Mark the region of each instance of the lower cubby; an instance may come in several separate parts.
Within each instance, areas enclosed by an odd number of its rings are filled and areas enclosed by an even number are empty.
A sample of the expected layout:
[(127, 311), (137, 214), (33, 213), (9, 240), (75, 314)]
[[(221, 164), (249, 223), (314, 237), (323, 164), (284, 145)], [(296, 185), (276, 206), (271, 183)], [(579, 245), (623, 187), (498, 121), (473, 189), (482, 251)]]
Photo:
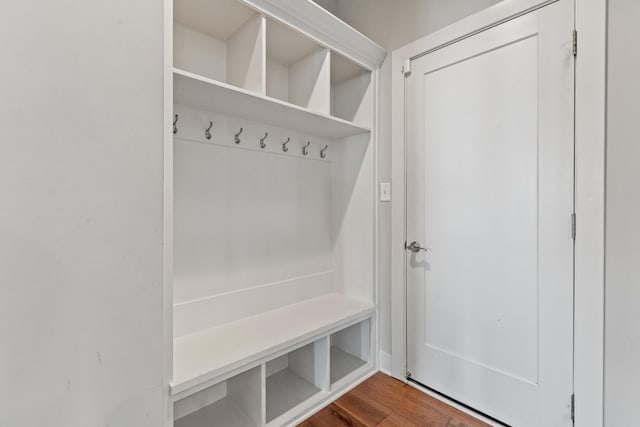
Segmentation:
[(240, 374), (179, 401), (174, 404), (174, 427), (262, 427), (262, 367), (260, 366)]
[(326, 338), (324, 338), (272, 360), (266, 364), (266, 421), (269, 423), (311, 398), (324, 391), (328, 391), (327, 354), (328, 347)]
[(371, 331), (370, 318), (341, 330), (335, 333), (330, 336), (330, 380), (332, 387), (344, 378), (370, 363), (371, 346), (370, 331)]

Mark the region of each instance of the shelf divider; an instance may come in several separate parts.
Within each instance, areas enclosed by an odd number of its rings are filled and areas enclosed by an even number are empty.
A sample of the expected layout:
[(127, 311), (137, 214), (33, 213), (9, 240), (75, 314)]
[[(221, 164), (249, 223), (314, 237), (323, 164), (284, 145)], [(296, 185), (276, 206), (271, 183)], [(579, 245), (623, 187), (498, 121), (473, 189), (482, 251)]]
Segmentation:
[(227, 79), (230, 84), (239, 87), (264, 95), (266, 92), (265, 69), (265, 31), (266, 21), (264, 16), (257, 14), (250, 19), (227, 40)]

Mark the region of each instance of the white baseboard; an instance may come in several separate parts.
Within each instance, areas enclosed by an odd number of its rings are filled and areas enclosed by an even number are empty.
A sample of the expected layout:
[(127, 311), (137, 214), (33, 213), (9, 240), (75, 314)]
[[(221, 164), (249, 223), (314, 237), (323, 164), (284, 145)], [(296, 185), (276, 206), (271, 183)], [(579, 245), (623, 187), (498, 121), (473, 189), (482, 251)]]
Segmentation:
[(379, 356), (379, 367), (380, 371), (387, 375), (392, 376), (391, 371), (391, 355), (381, 350), (380, 349)]

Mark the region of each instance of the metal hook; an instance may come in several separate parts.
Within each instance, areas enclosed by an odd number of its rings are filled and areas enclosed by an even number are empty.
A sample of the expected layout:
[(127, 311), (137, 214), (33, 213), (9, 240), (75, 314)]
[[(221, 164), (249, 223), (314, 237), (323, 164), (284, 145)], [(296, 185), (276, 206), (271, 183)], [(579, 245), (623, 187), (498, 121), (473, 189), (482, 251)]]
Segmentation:
[(287, 139), (282, 145), (283, 152), (288, 152), (288, 148), (287, 145), (290, 141), (290, 137), (287, 138)]
[(210, 131), (213, 125), (213, 123), (211, 120), (209, 126), (205, 131), (205, 136), (207, 140), (210, 140), (212, 136)]
[(308, 155), (308, 147), (309, 147), (311, 143), (309, 140), (305, 146), (303, 146), (302, 151), (303, 155), (306, 156)]
[(177, 134), (178, 133), (178, 129), (176, 125), (179, 119), (179, 115), (177, 114), (175, 114), (173, 124), (173, 134)]
[(238, 133), (235, 134), (234, 139), (235, 143), (238, 144), (242, 141), (240, 139), (239, 137), (241, 133), (242, 135), (243, 129), (242, 127), (241, 127)]
[(260, 139), (260, 147), (264, 149), (266, 146), (265, 142), (264, 142), (268, 136), (268, 132), (266, 132), (264, 137)]
[(328, 148), (328, 144), (327, 146), (326, 144), (324, 148), (320, 150), (320, 157), (324, 159), (326, 157), (326, 153), (325, 153)]

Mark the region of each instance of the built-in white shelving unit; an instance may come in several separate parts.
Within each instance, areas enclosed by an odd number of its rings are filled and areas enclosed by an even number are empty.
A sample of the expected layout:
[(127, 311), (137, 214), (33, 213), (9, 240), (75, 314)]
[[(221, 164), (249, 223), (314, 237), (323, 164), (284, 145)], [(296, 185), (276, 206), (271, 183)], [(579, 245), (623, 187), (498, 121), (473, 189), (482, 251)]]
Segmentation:
[(172, 376), (169, 386), (175, 427), (226, 426), (281, 426), (293, 424), (375, 372), (377, 344), (374, 264), (375, 148), (375, 110), (377, 70), (385, 56), (384, 50), (310, 0), (287, 2), (277, 0), (174, 0), (172, 29), (173, 63), (166, 76), (173, 92), (173, 145), (165, 173), (172, 185), (167, 194), (167, 216), (174, 225), (167, 230), (166, 245), (174, 303), (167, 308), (173, 317)]

